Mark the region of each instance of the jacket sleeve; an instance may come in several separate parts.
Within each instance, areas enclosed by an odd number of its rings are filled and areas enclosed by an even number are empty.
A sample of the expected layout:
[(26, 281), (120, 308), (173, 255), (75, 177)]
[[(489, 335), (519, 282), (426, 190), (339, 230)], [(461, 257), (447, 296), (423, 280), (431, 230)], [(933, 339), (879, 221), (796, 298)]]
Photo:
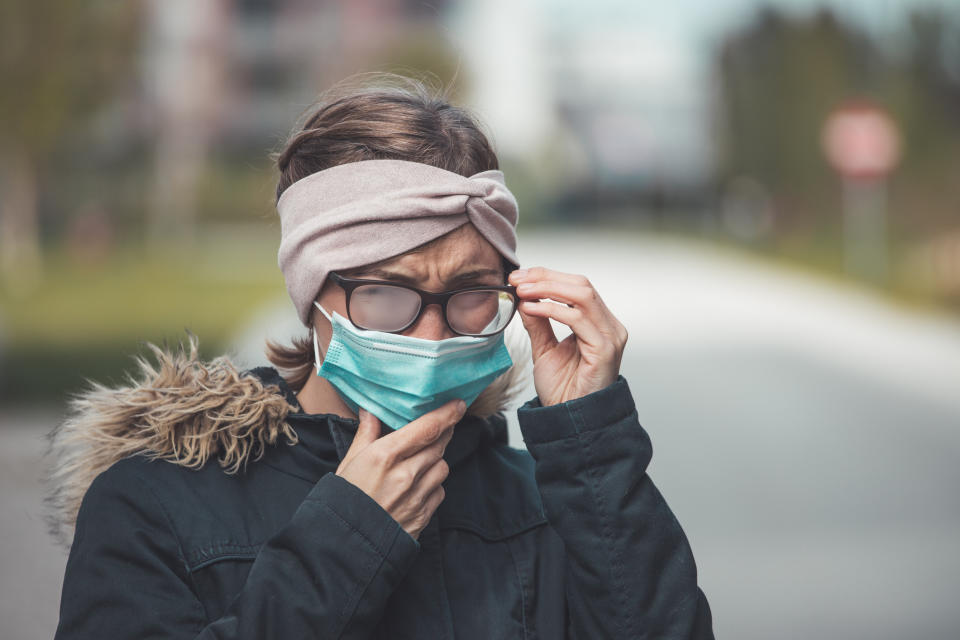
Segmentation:
[(288, 523), (261, 546), (243, 587), (221, 617), (208, 621), (195, 591), (178, 539), (157, 499), (141, 477), (133, 473), (112, 474), (110, 468), (93, 481), (81, 505), (63, 584), (57, 640), (211, 639), (315, 638), (360, 639), (369, 637), (383, 611), (386, 602), (417, 556), (420, 546), (379, 504), (350, 482), (331, 472), (323, 476), (308, 493)]
[(535, 398), (518, 409), (518, 421), (528, 449), (535, 461), (535, 476), (548, 520), (563, 541), (566, 552), (566, 596), (569, 637), (584, 640), (592, 638), (622, 639), (653, 638), (668, 640), (713, 638), (711, 614), (706, 598), (698, 586), (694, 558), (682, 528), (646, 472), (652, 453), (649, 436), (641, 427), (627, 381), (621, 376), (606, 388), (567, 402), (543, 408)]

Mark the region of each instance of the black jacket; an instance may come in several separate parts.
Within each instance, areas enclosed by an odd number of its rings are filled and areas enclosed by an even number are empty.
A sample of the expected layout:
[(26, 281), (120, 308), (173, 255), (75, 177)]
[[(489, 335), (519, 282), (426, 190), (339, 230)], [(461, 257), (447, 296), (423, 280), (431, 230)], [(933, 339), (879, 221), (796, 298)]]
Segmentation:
[[(466, 417), (457, 425), (445, 454), (451, 472), (444, 483), (446, 497), (416, 541), (372, 498), (334, 472), (356, 433), (357, 421), (326, 414), (289, 413), (287, 419), (301, 440), (295, 445), (277, 444), (239, 474), (227, 474), (214, 462), (195, 470), (136, 454), (116, 462), (92, 481), (80, 506), (64, 580), (57, 639), (296, 639), (305, 638), (396, 639), (685, 639), (713, 637), (710, 609), (698, 585), (694, 558), (681, 527), (645, 471), (652, 455), (649, 437), (641, 427), (626, 380), (622, 376), (609, 387), (573, 401), (545, 408), (534, 398), (517, 411), (528, 452), (507, 446), (506, 419)], [(297, 406), (295, 394), (271, 366), (245, 372), (280, 388), (290, 404)]]

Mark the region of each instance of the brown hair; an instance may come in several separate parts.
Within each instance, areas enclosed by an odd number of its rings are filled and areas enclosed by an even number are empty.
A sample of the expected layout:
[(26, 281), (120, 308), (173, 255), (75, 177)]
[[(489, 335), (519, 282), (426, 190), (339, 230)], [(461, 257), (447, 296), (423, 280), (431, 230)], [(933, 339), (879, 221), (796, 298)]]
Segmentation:
[[(273, 154), (280, 173), (276, 194), (277, 200), (291, 184), (311, 174), (337, 165), (369, 159), (402, 159), (428, 164), (467, 176), (487, 170), (499, 168), (497, 157), (477, 118), (463, 108), (451, 105), (446, 91), (426, 81), (391, 73), (375, 72), (353, 76), (331, 88), (307, 112), (302, 124), (298, 124), (280, 152)], [(292, 389), (299, 391), (312, 374), (314, 363), (312, 334), (293, 337), (291, 346), (284, 346), (267, 339), (266, 356), (279, 370)]]

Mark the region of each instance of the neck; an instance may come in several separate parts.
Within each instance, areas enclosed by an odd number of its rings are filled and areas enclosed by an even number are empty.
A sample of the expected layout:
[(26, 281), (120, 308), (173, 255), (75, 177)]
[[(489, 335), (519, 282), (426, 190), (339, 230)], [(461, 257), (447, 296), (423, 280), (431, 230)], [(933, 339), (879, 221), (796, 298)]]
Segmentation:
[(296, 394), (299, 403), (304, 412), (312, 414), (328, 413), (355, 420), (359, 418), (343, 401), (340, 396), (327, 379), (312, 374), (301, 390)]

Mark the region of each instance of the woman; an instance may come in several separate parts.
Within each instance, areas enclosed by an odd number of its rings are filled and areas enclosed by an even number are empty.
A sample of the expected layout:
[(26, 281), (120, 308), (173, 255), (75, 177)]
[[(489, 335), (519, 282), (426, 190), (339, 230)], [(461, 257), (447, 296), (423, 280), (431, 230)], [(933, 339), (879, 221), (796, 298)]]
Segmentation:
[[(288, 348), (269, 343), (270, 365), (238, 373), (226, 356), (198, 363), (192, 334), (190, 354), (171, 354), (150, 344), (160, 361), (156, 369), (140, 360), (144, 378), (125, 388), (92, 388), (73, 401), (71, 415), (52, 435), (57, 488), (51, 499), (68, 539), (75, 524), (63, 589), (57, 638), (713, 638), (710, 613), (683, 530), (645, 472), (652, 451), (619, 368), (627, 333), (585, 277), (542, 268), (516, 269), (516, 207), (487, 139), (469, 116), (412, 81), (405, 86), (359, 89), (327, 101), (315, 110), (279, 155), (280, 267), (299, 318), (311, 332)], [(532, 360), (536, 394), (516, 412), (528, 451), (507, 447), (504, 407), (526, 378), (525, 364)], [(532, 355), (504, 340), (510, 320), (518, 312)], [(558, 343), (549, 319), (569, 325), (572, 335)]]

